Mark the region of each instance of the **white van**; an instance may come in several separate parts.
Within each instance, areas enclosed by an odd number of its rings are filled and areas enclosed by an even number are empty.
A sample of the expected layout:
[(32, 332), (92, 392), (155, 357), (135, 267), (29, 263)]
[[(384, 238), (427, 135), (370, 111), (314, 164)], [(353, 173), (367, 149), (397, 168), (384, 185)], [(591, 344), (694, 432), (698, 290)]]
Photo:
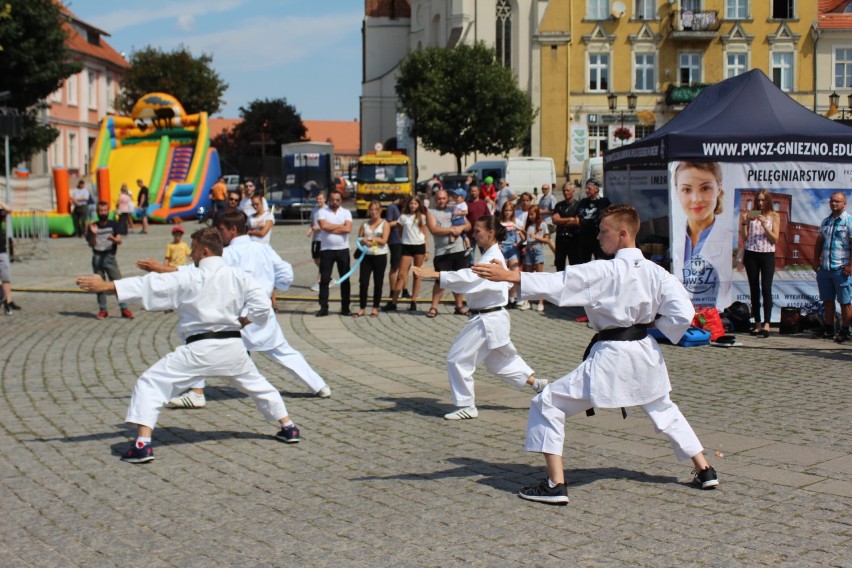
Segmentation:
[(507, 160), (505, 178), (513, 192), (517, 195), (527, 192), (533, 195), (540, 194), (539, 188), (547, 182), (552, 188), (556, 183), (555, 165), (552, 158), (546, 157), (512, 157)]

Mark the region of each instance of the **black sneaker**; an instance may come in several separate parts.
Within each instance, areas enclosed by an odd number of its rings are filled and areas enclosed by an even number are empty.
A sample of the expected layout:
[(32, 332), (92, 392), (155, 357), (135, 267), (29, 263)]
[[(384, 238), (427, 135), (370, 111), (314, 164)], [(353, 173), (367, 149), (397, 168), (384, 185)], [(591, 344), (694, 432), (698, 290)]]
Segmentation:
[(693, 483), (702, 489), (709, 490), (715, 489), (719, 484), (717, 473), (712, 466), (708, 466), (708, 467), (700, 471), (693, 470), (694, 475)]
[(387, 312), (392, 311), (397, 311), (397, 306), (394, 302), (390, 302), (385, 305), (385, 306), (381, 307), (381, 311)]
[(835, 342), (840, 343), (844, 343), (849, 340), (850, 332), (849, 327), (845, 327), (840, 329), (835, 338)]
[(13, 314), (13, 310), (12, 306), (8, 303), (4, 301), (3, 302), (3, 311), (6, 316), (10, 316)]
[(130, 463), (138, 464), (139, 463), (145, 463), (155, 460), (151, 444), (146, 444), (142, 447), (137, 447), (136, 442), (133, 442), (130, 448), (121, 456), (121, 460)]
[(18, 311), (22, 309), (21, 307), (16, 304), (12, 301), (13, 302), (8, 302), (8, 306), (12, 308), (13, 310)]
[(316, 317), (324, 317), (329, 315), (329, 313), (328, 309), (322, 308), (324, 309), (321, 309), (317, 312), (315, 314)]
[(401, 296), (401, 297), (406, 299), (411, 298), (411, 295), (407, 289), (403, 289)]
[(294, 425), (283, 427), (277, 432), (275, 437), (279, 440), (286, 443), (292, 444), (300, 442), (300, 433), (299, 429)]
[(835, 334), (834, 331), (833, 327), (829, 327), (827, 326), (823, 328), (822, 337), (825, 339), (833, 339)]
[(567, 489), (564, 483), (559, 483), (554, 488), (549, 487), (548, 479), (544, 479), (540, 484), (522, 488), (518, 494), (522, 499), (556, 505), (566, 505), (569, 501), (567, 494)]

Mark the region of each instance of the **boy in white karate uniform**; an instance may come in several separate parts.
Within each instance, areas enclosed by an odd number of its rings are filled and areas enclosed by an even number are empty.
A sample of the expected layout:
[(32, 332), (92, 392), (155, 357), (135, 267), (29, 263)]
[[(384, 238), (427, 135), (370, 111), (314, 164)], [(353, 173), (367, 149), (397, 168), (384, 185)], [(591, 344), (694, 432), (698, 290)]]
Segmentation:
[(565, 419), (594, 407), (609, 408), (640, 406), (652, 420), (656, 430), (668, 437), (679, 460), (691, 459), (695, 467), (695, 483), (704, 489), (712, 489), (719, 485), (716, 472), (705, 460), (701, 444), (679, 409), (669, 398), (670, 382), (659, 345), (645, 330), (652, 323), (675, 344), (693, 320), (694, 310), (686, 291), (677, 279), (661, 267), (645, 259), (635, 243), (640, 224), (638, 215), (631, 205), (618, 205), (606, 208), (602, 218), (598, 240), (605, 254), (615, 256), (614, 260), (599, 260), (571, 267), (557, 273), (515, 273), (495, 264), (473, 266), (474, 272), (489, 280), (519, 283), (523, 299), (545, 299), (559, 306), (583, 306), (591, 324), (599, 334), (586, 359), (577, 369), (549, 385), (531, 401), (525, 450), (545, 454), (548, 478), (538, 485), (523, 488), (519, 494), (523, 499), (554, 504), (566, 504), (568, 500), (562, 459)]
[[(161, 407), (175, 394), (184, 390), (204, 376), (219, 376), (229, 378), (233, 386), (251, 397), (266, 419), (280, 423), (281, 429), (275, 437), (287, 443), (299, 443), (299, 430), (289, 417), (281, 395), (259, 372), (249, 357), (241, 338), (240, 329), (251, 322), (261, 324), (273, 316), (269, 294), (242, 270), (224, 265), (222, 257), (223, 243), (216, 229), (205, 228), (192, 235), (191, 257), (198, 269), (161, 274), (155, 274), (106, 282), (98, 275), (78, 277), (76, 283), (83, 291), (116, 294), (120, 301), (139, 301), (148, 310), (177, 310), (179, 318), (178, 335), (186, 342), (161, 359), (141, 375), (137, 381), (126, 417), (127, 422), (137, 426), (137, 440), (122, 456), (122, 460), (132, 463), (144, 463), (154, 460), (151, 438)], [(239, 316), (244, 308), (248, 311), (245, 317)]]

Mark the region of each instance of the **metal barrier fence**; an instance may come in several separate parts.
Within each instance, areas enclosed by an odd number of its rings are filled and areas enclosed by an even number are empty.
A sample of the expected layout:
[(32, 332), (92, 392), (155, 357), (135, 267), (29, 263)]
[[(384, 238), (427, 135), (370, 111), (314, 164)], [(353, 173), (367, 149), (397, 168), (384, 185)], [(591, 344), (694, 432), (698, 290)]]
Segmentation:
[(48, 220), (46, 212), (42, 210), (31, 209), (27, 211), (23, 211), (16, 214), (11, 233), (12, 243), (11, 258), (16, 261), (32, 258), (47, 258), (47, 244), (50, 237), (48, 227)]

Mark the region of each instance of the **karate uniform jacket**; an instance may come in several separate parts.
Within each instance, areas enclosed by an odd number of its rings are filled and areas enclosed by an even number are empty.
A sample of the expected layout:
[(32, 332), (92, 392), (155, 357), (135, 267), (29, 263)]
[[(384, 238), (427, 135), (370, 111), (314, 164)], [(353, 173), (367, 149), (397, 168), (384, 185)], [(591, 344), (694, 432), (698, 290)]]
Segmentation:
[[(694, 317), (694, 310), (688, 294), (681, 283), (663, 268), (644, 258), (639, 249), (620, 249), (613, 260), (598, 260), (570, 267), (559, 273), (521, 273), (520, 295), (525, 299), (544, 299), (560, 306), (583, 306), (595, 331), (652, 323), (672, 342), (678, 342)], [(589, 397), (595, 407), (612, 408), (641, 405), (660, 398), (671, 390), (668, 374), (659, 345), (650, 335), (639, 341), (599, 341), (592, 348), (588, 359), (569, 376), (570, 381), (576, 377), (589, 379), (590, 388)]]
[(181, 340), (197, 334), (214, 331), (237, 331), (241, 329), (240, 314), (244, 313), (248, 319), (262, 325), (270, 320), (274, 321), (269, 294), (248, 274), (240, 270), (226, 265), (222, 257), (208, 257), (201, 260), (197, 270), (184, 270), (162, 274), (154, 273), (139, 277), (123, 278), (114, 282), (118, 299), (123, 302), (132, 301), (140, 302), (146, 310), (157, 311), (172, 309), (177, 311), (179, 318), (177, 332)]
[[(506, 305), (508, 301), (508, 294), (511, 284), (503, 282), (491, 282), (481, 278), (468, 269), (463, 269), (458, 271), (440, 272), (440, 286), (454, 293), (465, 294), (468, 307), (473, 310), (482, 309)], [(510, 318), (506, 309), (477, 315), (473, 319), (478, 319), (484, 328), (488, 347), (492, 349), (508, 344), (510, 340)], [(488, 264), (494, 259), (498, 259), (501, 265), (506, 268), (505, 261), (499, 243), (486, 250), (478, 263)]]

